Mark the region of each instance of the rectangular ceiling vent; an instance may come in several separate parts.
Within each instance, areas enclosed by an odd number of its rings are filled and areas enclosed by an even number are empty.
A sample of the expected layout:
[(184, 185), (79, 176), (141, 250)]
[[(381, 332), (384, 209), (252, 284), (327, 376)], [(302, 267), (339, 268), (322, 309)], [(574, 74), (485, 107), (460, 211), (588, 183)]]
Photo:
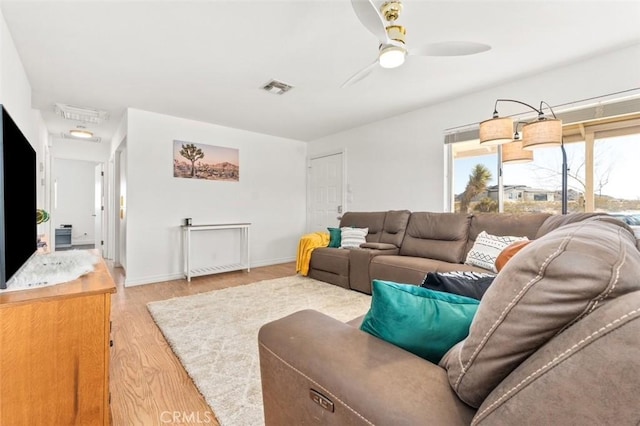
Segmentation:
[(262, 87), (262, 89), (272, 94), (281, 95), (285, 93), (294, 87), (290, 85), (276, 80), (271, 80)]
[(86, 123), (99, 124), (109, 119), (109, 114), (105, 111), (89, 108), (81, 107), (58, 103), (55, 103), (55, 113), (66, 119)]
[(100, 143), (101, 141), (101, 137), (91, 136), (93, 137), (86, 138), (76, 137), (68, 133), (62, 132), (61, 135), (62, 139), (69, 139), (79, 141), (84, 141), (89, 142)]

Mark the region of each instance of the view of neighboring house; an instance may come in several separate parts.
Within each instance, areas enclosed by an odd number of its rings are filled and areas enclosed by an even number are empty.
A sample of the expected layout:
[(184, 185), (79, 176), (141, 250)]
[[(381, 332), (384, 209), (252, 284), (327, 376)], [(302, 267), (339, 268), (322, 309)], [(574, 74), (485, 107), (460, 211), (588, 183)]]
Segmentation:
[[(518, 201), (555, 201), (557, 192), (548, 190), (529, 187), (525, 185), (504, 185), (504, 200), (513, 202)], [(483, 195), (497, 201), (499, 188), (496, 184), (487, 188), (487, 190)]]
[[(537, 188), (533, 188), (525, 185), (504, 185), (504, 190), (503, 188), (505, 202), (514, 202), (523, 201), (527, 202), (532, 201), (547, 201), (551, 202), (560, 200), (561, 196), (560, 191)], [(479, 200), (483, 198), (488, 197), (498, 202), (498, 197), (499, 189), (498, 185), (493, 185), (488, 187), (486, 191), (473, 200)], [(572, 201), (581, 199), (580, 198), (583, 194), (573, 189), (568, 189), (568, 200)]]

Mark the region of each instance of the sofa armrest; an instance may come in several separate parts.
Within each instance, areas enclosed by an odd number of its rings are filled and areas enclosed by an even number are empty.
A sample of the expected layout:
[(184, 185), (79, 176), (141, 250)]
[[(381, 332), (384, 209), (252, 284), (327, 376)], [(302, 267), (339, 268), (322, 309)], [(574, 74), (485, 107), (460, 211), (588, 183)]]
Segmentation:
[[(362, 248), (358, 249), (351, 249), (349, 252), (349, 284), (350, 288), (367, 294), (371, 294), (371, 285), (370, 270), (369, 268), (372, 258), (379, 255), (399, 255), (399, 248), (393, 246), (393, 248), (379, 249)], [(376, 243), (367, 243), (371, 245)]]
[[(267, 426), (292, 424), (355, 425), (375, 424), (386, 425), (468, 425), (476, 411), (460, 401), (451, 388), (444, 369), (360, 330), (313, 310), (303, 310), (262, 326), (258, 335), (265, 420)], [(322, 395), (326, 409), (312, 399)]]
[[(393, 244), (385, 243), (368, 242), (360, 245), (360, 248), (366, 249), (383, 250), (398, 250), (398, 247)], [(389, 253), (392, 254), (394, 253)]]

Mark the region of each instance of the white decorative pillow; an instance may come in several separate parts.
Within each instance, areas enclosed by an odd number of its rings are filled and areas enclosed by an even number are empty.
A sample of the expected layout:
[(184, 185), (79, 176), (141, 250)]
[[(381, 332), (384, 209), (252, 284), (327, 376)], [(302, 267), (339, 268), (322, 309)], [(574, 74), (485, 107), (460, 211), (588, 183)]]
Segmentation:
[(504, 236), (497, 236), (489, 234), (483, 230), (476, 239), (473, 246), (466, 257), (465, 263), (471, 265), (477, 266), (484, 269), (490, 270), (495, 273), (498, 272), (495, 266), (495, 262), (498, 256), (506, 247), (515, 242), (522, 241), (528, 241), (528, 237)]
[(362, 244), (366, 243), (366, 236), (368, 233), (368, 228), (363, 228), (341, 227), (341, 248), (358, 248)]

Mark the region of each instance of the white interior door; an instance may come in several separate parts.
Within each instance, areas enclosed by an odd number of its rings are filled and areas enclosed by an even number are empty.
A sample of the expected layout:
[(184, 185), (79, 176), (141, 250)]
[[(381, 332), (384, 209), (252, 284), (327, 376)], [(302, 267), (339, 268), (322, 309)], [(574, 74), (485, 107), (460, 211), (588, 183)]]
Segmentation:
[(104, 215), (104, 179), (103, 164), (102, 163), (95, 165), (95, 173), (94, 210), (94, 229), (95, 247), (102, 257), (104, 256), (103, 249), (103, 242), (104, 240), (102, 235)]
[(334, 154), (311, 158), (309, 168), (309, 203), (307, 215), (307, 226), (308, 232), (326, 231), (328, 227), (336, 227), (339, 223), (339, 218), (343, 211), (343, 153), (336, 153)]

